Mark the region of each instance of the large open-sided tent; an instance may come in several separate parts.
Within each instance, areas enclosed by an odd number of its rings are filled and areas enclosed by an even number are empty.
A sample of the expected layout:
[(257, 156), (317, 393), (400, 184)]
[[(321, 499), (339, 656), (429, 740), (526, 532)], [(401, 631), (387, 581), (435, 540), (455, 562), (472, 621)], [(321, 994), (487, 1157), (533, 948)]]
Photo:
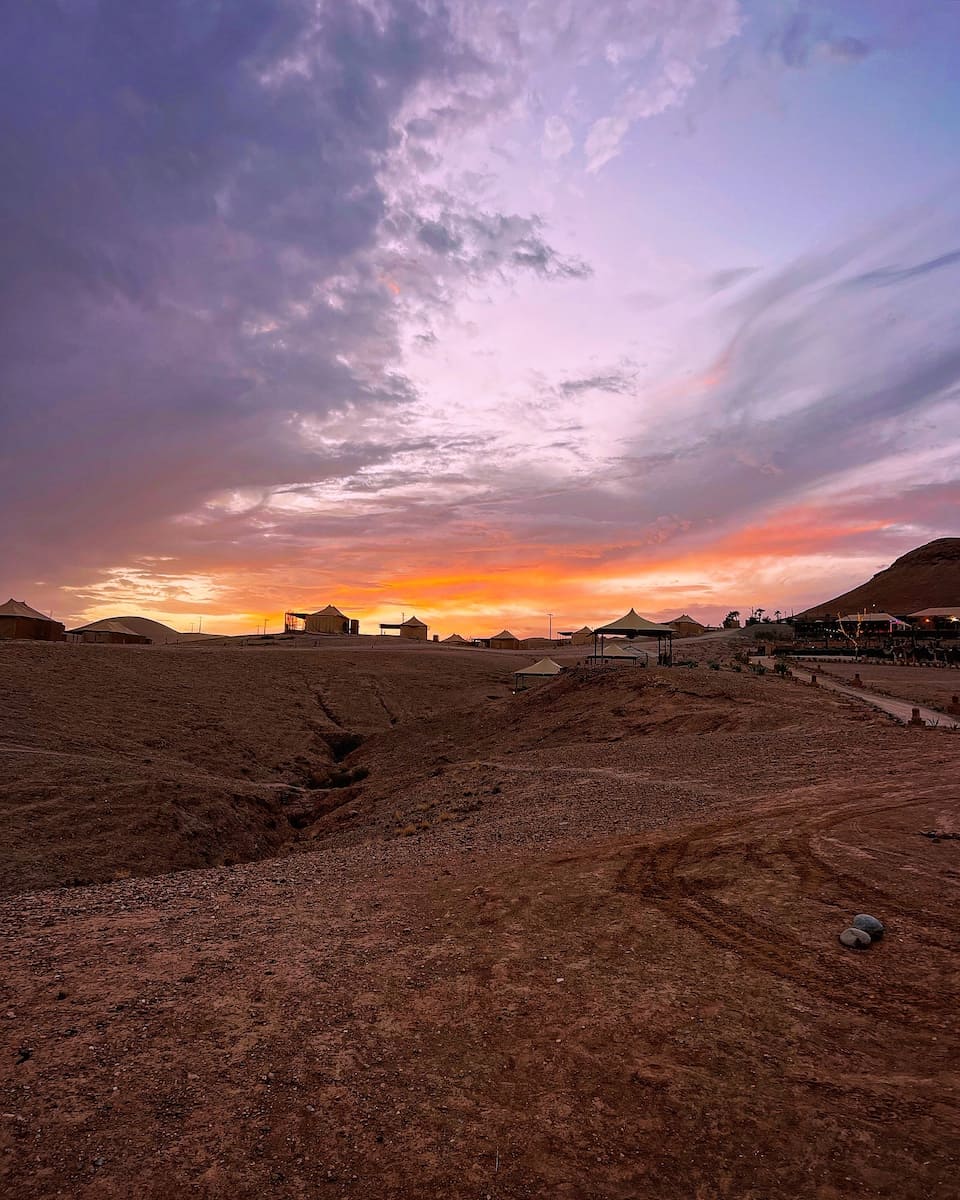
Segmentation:
[(659, 624), (641, 616), (632, 608), (622, 618), (595, 629), (594, 638), (595, 655), (599, 642), (600, 654), (603, 655), (604, 641), (608, 636), (624, 637), (631, 640), (638, 638), (657, 638), (657, 659), (659, 665), (672, 665), (672, 639), (676, 632), (671, 626)]

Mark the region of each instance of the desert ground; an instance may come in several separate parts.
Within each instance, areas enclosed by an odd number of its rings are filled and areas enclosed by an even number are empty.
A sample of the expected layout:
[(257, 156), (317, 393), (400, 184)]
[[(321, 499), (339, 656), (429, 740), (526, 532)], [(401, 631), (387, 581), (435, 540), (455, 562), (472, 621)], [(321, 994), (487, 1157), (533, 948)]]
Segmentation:
[[(942, 730), (902, 727), (854, 700), (732, 665), (570, 673), (514, 696), (511, 672), (541, 655), (332, 641), (328, 646), (253, 645), (134, 647), (9, 644), (0, 646), (1, 855), (0, 1182), (5, 1197), (219, 1197), (726, 1198), (954, 1197), (960, 1162), (960, 933), (958, 929), (960, 737)], [(837, 933), (863, 910), (883, 919), (887, 936), (859, 954), (840, 947)]]

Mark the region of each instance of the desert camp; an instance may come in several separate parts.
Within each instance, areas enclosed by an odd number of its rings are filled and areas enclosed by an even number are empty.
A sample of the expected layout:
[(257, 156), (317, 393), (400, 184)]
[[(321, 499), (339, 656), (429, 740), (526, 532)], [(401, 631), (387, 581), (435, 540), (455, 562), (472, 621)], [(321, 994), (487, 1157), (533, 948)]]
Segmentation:
[(960, 1191), (960, 154), (960, 0), (24, 0), (3, 6), (0, 469), (0, 740), (0, 1200), (956, 1200)]

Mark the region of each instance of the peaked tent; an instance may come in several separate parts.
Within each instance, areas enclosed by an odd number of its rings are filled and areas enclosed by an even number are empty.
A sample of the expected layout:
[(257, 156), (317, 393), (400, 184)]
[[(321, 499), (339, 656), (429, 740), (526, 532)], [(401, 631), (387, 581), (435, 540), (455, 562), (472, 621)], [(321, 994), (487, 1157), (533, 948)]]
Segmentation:
[(64, 639), (64, 625), (37, 611), (22, 601), (17, 601), (12, 598), (0, 606), (0, 638), (60, 641)]
[(549, 658), (543, 658), (529, 667), (514, 672), (515, 690), (524, 690), (529, 684), (538, 680), (555, 676), (563, 670), (561, 666)]
[(658, 646), (658, 663), (664, 665), (672, 665), (672, 639), (676, 632), (672, 626), (658, 624), (641, 616), (632, 608), (623, 617), (595, 630), (595, 642), (599, 635), (602, 655), (603, 640), (606, 636), (617, 635), (629, 638), (644, 637), (656, 637)]
[(415, 616), (413, 616), (403, 622), (399, 627), (400, 636), (406, 639), (428, 641), (428, 626), (424, 623), (418, 620)]
[(520, 641), (511, 632), (504, 630), (489, 639), (490, 648), (497, 649), (507, 649), (516, 650), (520, 649)]
[(295, 617), (303, 617), (305, 631), (309, 633), (332, 634), (348, 634), (353, 632), (350, 619), (333, 605), (328, 605), (324, 608), (309, 614), (289, 614)]
[(460, 634), (454, 633), (443, 639), (443, 644), (458, 645), (468, 645), (471, 644), (465, 640)]
[(684, 613), (667, 623), (676, 631), (678, 636), (685, 637), (698, 636), (706, 631), (706, 626), (693, 618), (688, 614)]
[(594, 636), (594, 630), (585, 625), (580, 629), (573, 632), (570, 636), (570, 643), (575, 646), (580, 645), (587, 645), (593, 642)]

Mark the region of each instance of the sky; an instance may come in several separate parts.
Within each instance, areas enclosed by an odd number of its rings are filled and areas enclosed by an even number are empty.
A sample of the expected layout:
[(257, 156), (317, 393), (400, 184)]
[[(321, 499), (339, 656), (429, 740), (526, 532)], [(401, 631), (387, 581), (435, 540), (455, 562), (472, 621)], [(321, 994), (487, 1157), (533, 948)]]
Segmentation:
[(8, 7), (0, 50), (0, 122), (5, 180), (0, 202), (0, 589), (68, 623), (136, 612), (181, 628), (236, 633), (281, 626), (283, 612), (337, 605), (367, 629), (415, 613), (440, 635), (488, 636), (505, 626), (522, 636), (610, 620), (632, 606), (650, 617), (719, 620), (730, 609), (798, 610), (855, 586), (917, 544), (960, 533), (960, 74), (960, 4), (942, 0), (109, 0), (41, 0)]

